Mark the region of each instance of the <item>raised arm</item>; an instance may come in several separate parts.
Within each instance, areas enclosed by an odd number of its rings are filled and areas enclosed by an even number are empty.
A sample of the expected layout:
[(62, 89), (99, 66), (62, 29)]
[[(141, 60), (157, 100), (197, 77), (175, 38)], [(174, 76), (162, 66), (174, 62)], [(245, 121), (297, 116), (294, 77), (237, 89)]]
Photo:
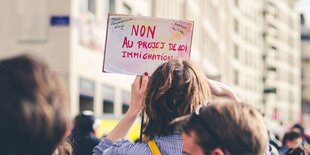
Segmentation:
[(208, 79), (207, 78), (211, 91), (211, 93), (215, 96), (220, 97), (224, 97), (232, 99), (239, 102), (240, 100), (234, 91), (229, 87), (225, 84), (220, 82)]
[(107, 139), (111, 140), (113, 143), (118, 140), (126, 137), (127, 134), (130, 128), (138, 116), (142, 108), (142, 104), (147, 85), (148, 81), (148, 76), (137, 76), (135, 80), (131, 86), (131, 102), (128, 110), (125, 115), (120, 121), (114, 129), (107, 135)]

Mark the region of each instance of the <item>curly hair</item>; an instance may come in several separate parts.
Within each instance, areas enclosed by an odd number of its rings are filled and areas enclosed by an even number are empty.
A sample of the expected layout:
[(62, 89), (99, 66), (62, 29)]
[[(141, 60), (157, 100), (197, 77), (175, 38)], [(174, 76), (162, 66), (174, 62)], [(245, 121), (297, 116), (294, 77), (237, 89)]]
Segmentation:
[(188, 61), (179, 59), (174, 59), (165, 63), (158, 67), (152, 75), (148, 83), (146, 92), (144, 110), (147, 116), (146, 124), (143, 130), (143, 134), (151, 139), (155, 136), (162, 136), (169, 135), (174, 133), (176, 129), (175, 125), (169, 123), (176, 118), (184, 115), (189, 114), (199, 105), (206, 102), (211, 99), (211, 92), (206, 78), (201, 70)]

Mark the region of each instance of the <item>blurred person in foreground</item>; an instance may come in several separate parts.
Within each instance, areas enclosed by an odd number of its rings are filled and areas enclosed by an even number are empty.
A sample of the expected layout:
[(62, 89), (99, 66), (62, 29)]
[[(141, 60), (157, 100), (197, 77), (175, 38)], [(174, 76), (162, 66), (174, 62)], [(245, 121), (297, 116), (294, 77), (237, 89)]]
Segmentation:
[(182, 135), (184, 144), (183, 151), (188, 155), (265, 155), (268, 149), (268, 134), (263, 117), (256, 109), (246, 104), (230, 100), (219, 99), (210, 102), (209, 106), (204, 106), (198, 109), (190, 115), (176, 119), (176, 123), (181, 123), (183, 131)]
[(1, 145), (0, 154), (3, 155), (50, 155), (53, 153), (57, 146), (63, 139), (66, 129), (67, 118), (65, 114), (66, 104), (68, 103), (67, 96), (60, 82), (57, 74), (53, 71), (43, 62), (28, 56), (23, 55), (3, 60), (0, 61), (0, 147)]
[(281, 150), (282, 154), (285, 154), (288, 150), (292, 148), (293, 149), (298, 147), (302, 145), (302, 135), (299, 133), (294, 131), (290, 131), (286, 133), (285, 134), (282, 141), (282, 146), (280, 148), (280, 152)]
[[(109, 154), (130, 155), (142, 154), (147, 155), (154, 154), (154, 148), (158, 154), (159, 153), (166, 155), (170, 154), (177, 155), (183, 154), (182, 149), (183, 144), (182, 142), (181, 131), (178, 131), (174, 125), (170, 125), (170, 122), (176, 118), (182, 116), (189, 114), (198, 106), (202, 103), (207, 103), (207, 101), (211, 100), (211, 91), (213, 95), (231, 97), (237, 99), (234, 93), (221, 84), (216, 82), (208, 81), (201, 70), (188, 61), (179, 59), (174, 59), (160, 65), (154, 72), (151, 77), (146, 76), (137, 76), (131, 87), (131, 103), (127, 112), (115, 128), (106, 136), (108, 137), (102, 139), (98, 146), (95, 147), (93, 155)], [(129, 140), (120, 140), (125, 137), (128, 131), (138, 116), (143, 108), (147, 118), (146, 123), (143, 129), (144, 138), (145, 138), (144, 142), (132, 143)]]
[(71, 134), (68, 139), (69, 139), (69, 141), (73, 147), (73, 155), (88, 155), (92, 154), (92, 151), (95, 146), (99, 144), (100, 140), (95, 137), (95, 118), (92, 112), (90, 111), (83, 111), (83, 112), (77, 115), (74, 120), (74, 127)]

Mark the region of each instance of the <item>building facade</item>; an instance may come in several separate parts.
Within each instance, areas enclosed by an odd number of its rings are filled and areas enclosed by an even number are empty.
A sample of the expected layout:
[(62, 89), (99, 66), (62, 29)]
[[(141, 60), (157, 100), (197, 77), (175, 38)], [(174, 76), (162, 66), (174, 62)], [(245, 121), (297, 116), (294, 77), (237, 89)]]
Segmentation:
[[(242, 100), (253, 105), (265, 113), (268, 118), (277, 122), (289, 123), (299, 121), (300, 113), (300, 73), (299, 17), (295, 6), (297, 1), (291, 0), (262, 0), (258, 1), (238, 0), (125, 0), (80, 0), (62, 1), (42, 0), (14, 1), (1, 1), (0, 5), (4, 6), (0, 15), (0, 19), (7, 22), (1, 23), (0, 32), (0, 57), (5, 58), (25, 52), (44, 58), (64, 79), (70, 93), (71, 101), (71, 112), (72, 116), (83, 110), (93, 110), (96, 116), (104, 118), (120, 118), (128, 107), (130, 96), (130, 85), (134, 77), (130, 76), (102, 73), (103, 51), (104, 47), (107, 16), (108, 12), (116, 13), (179, 19), (185, 19), (194, 21), (194, 29), (191, 58), (195, 62), (202, 67), (208, 77), (226, 83), (235, 89)], [(53, 19), (63, 19), (65, 23), (52, 23)], [(70, 20), (66, 25), (66, 18)]]
[(264, 95), (263, 102), (266, 115), (274, 120), (279, 121), (285, 124), (291, 121), (291, 123), (300, 121), (301, 114), (300, 109), (301, 111), (300, 72), (300, 39), (299, 16), (296, 5), (296, 1), (287, 1), (265, 0), (263, 6), (263, 32), (262, 36), (264, 41), (263, 47), (264, 55), (263, 53), (264, 69), (263, 77), (264, 87)]
[(42, 0), (33, 0), (27, 1), (17, 0), (15, 1), (1, 1), (0, 3), (2, 9), (0, 19), (7, 22), (1, 24), (0, 31), (0, 57), (1, 59), (24, 53), (30, 54), (44, 59), (51, 67), (59, 73), (64, 80), (70, 94), (71, 103), (70, 108), (72, 117), (81, 111), (88, 110), (94, 111), (95, 115), (102, 118), (110, 118), (119, 119), (128, 108), (130, 97), (130, 85), (134, 78), (133, 76), (102, 73), (103, 56), (104, 48), (107, 18), (108, 12), (115, 13), (150, 16), (150, 2), (147, 0), (132, 1), (128, 0), (111, 0), (107, 1), (97, 0), (80, 0), (64, 1)]
[[(305, 120), (304, 124), (307, 125), (310, 120), (310, 28), (306, 23), (305, 19), (303, 15), (301, 15), (301, 65), (302, 63), (301, 72), (301, 76), (302, 84), (301, 88), (302, 94), (302, 113), (305, 119), (304, 122)], [(307, 127), (309, 128), (309, 124)]]
[(193, 20), (195, 25), (193, 37), (192, 56), (192, 60), (196, 61), (204, 70), (207, 76), (210, 78), (216, 79), (228, 84), (235, 89), (242, 100), (253, 105), (262, 111), (273, 122), (277, 122), (286, 125), (300, 120), (300, 73), (299, 69), (300, 65), (299, 55), (299, 19), (298, 12), (295, 6), (297, 1), (286, 1), (266, 0), (258, 1), (236, 0), (231, 1), (227, 0), (199, 0), (195, 1), (185, 0), (170, 0), (169, 2), (162, 0), (152, 0), (152, 16)]

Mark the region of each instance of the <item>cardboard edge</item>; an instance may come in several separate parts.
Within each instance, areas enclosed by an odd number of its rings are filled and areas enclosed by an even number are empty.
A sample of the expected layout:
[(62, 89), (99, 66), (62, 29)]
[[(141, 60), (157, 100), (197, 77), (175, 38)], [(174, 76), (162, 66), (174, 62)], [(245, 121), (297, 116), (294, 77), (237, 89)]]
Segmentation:
[(113, 13), (108, 13), (109, 16), (121, 16), (128, 17), (128, 16), (136, 18), (143, 18), (154, 19), (169, 20), (173, 20), (182, 21), (189, 22), (194, 24), (194, 21), (190, 20), (182, 19), (174, 19), (168, 18), (158, 17), (148, 16), (138, 15), (140, 16), (134, 15), (123, 14)]
[(108, 31), (109, 25), (110, 15), (112, 14), (108, 13), (107, 22), (106, 34), (105, 43), (104, 52), (103, 57), (103, 61), (102, 72), (106, 72), (104, 66), (105, 68), (105, 64), (106, 52), (107, 43)]
[(189, 61), (191, 57), (191, 53), (192, 51), (191, 52), (192, 48), (192, 44), (194, 32), (194, 21), (192, 21), (192, 31), (190, 44), (189, 55)]

